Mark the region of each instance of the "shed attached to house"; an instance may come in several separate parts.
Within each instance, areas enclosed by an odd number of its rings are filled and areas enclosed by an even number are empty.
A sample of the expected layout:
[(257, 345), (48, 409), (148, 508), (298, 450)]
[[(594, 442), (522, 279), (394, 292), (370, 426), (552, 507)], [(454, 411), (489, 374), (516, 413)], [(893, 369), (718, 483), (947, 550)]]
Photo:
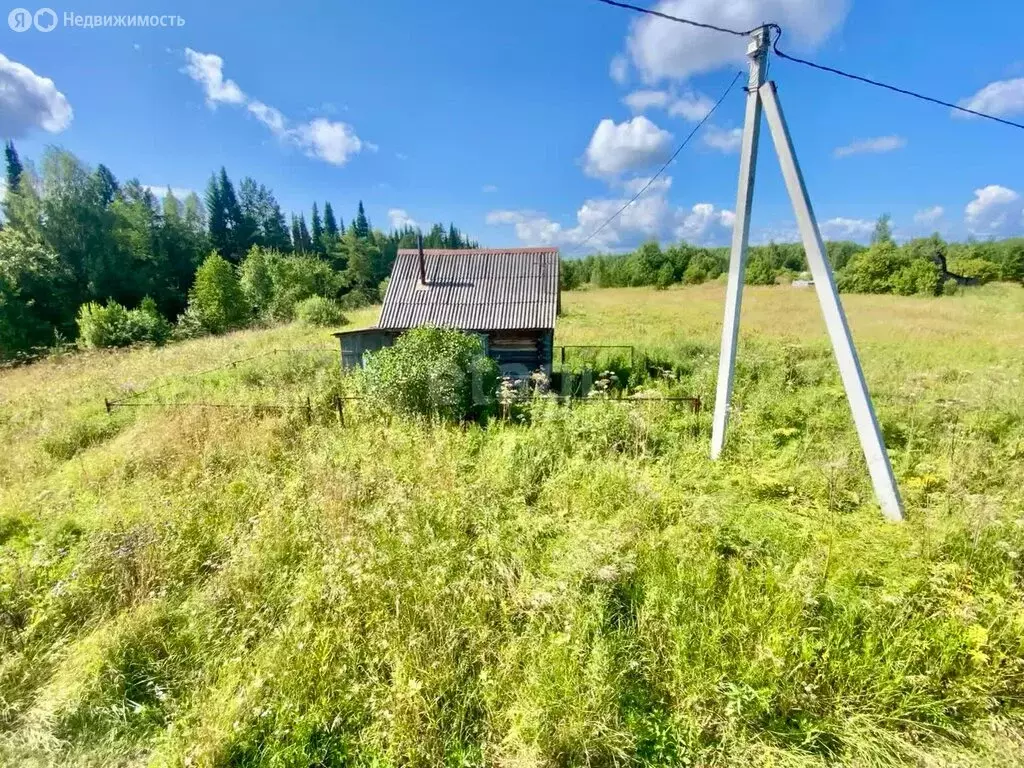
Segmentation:
[(399, 250), (391, 275), (377, 328), (336, 334), (341, 342), (343, 367), (361, 364), (364, 353), (390, 345), (404, 330), (425, 325), (449, 327), (480, 334), (485, 340), (488, 353), (506, 375), (524, 376), (537, 369), (551, 374), (555, 320), (560, 308), (559, 253), (555, 248), (520, 248), (516, 249), (429, 250), (407, 249)]

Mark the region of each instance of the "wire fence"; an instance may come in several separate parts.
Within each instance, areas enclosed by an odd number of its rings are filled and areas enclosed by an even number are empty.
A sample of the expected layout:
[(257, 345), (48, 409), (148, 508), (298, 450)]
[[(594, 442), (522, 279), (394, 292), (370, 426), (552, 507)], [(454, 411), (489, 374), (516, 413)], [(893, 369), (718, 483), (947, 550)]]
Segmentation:
[[(337, 355), (337, 349), (322, 347), (303, 347), (299, 348), (276, 349), (242, 358), (196, 372), (174, 376), (142, 389), (134, 390), (119, 398), (104, 398), (103, 404), (108, 415), (119, 409), (204, 409), (246, 412), (256, 416), (267, 414), (302, 413), (309, 424), (313, 422), (315, 413), (335, 412), (338, 423), (343, 427), (353, 419), (348, 404), (365, 400), (362, 394), (335, 393), (314, 398), (309, 392), (287, 400), (255, 400), (251, 401), (175, 398), (160, 397), (172, 386), (201, 383), (209, 375), (240, 369), (244, 365), (283, 355)], [(622, 390), (611, 391), (591, 389), (558, 393), (535, 390), (519, 396), (523, 399), (538, 398), (553, 401), (563, 405), (608, 403), (642, 405), (665, 403), (675, 406), (686, 406), (695, 414), (700, 414), (702, 406), (700, 397), (663, 395), (644, 393), (625, 394)], [(565, 364), (567, 350), (615, 350), (629, 353), (631, 367), (635, 362), (635, 348), (628, 345), (566, 345), (559, 348), (561, 362)]]

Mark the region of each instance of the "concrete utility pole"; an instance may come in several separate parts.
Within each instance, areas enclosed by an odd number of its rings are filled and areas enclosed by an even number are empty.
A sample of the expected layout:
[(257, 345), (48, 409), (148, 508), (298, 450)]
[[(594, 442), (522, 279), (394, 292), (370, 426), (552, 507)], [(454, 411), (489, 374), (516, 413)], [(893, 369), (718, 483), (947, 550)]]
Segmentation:
[(732, 392), (738, 331), (750, 228), (750, 214), (754, 186), (762, 107), (765, 113), (799, 228), (818, 297), (877, 499), (885, 516), (895, 522), (903, 519), (902, 503), (847, 321), (835, 285), (834, 279), (774, 83), (764, 81), (770, 42), (768, 26), (754, 31), (748, 50), (750, 72), (740, 165), (739, 185), (729, 271), (713, 426), (711, 456), (718, 460), (724, 447)]

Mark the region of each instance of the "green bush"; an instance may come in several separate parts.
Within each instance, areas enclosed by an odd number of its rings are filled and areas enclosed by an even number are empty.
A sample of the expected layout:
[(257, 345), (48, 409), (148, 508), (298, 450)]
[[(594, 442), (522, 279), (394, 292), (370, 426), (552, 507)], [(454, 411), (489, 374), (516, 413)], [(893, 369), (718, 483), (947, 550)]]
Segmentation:
[(370, 356), (362, 375), (362, 388), (371, 410), (434, 417), (446, 420), (464, 420), (483, 417), (493, 410), (498, 379), (497, 365), (485, 355), (480, 337), (456, 330), (432, 327), (422, 327), (408, 331), (399, 338), (394, 346), (380, 350)]
[(1008, 281), (1015, 281), (1024, 284), (1024, 244), (1009, 248), (1001, 269), (1001, 279)]
[(287, 255), (274, 251), (254, 247), (239, 267), (239, 282), (251, 311), (257, 316), (276, 321), (289, 321), (295, 317), (297, 305), (308, 298), (316, 296), (333, 299), (339, 295), (341, 288), (341, 276), (320, 258), (304, 255)]
[(232, 265), (216, 253), (211, 253), (197, 271), (194, 283), (189, 295), (189, 304), (182, 324), (186, 326), (196, 326), (204, 332), (217, 334), (243, 326), (250, 316), (246, 300)]
[(749, 285), (774, 285), (776, 281), (777, 272), (768, 259), (762, 256), (755, 256), (749, 260), (747, 266), (745, 274), (745, 282)]
[(79, 343), (88, 348), (102, 348), (123, 347), (140, 343), (163, 344), (170, 336), (171, 324), (160, 315), (153, 300), (147, 296), (138, 309), (129, 310), (111, 299), (105, 305), (89, 302), (81, 306), (76, 320), (79, 331)]
[(343, 310), (349, 311), (354, 310), (377, 303), (378, 298), (367, 291), (362, 289), (356, 289), (345, 294), (340, 301), (340, 305)]
[(939, 269), (933, 262), (923, 259), (914, 259), (891, 277), (890, 282), (893, 293), (901, 295), (936, 295), (941, 287), (939, 282), (940, 278)]
[(950, 270), (963, 276), (977, 279), (979, 283), (983, 284), (1000, 279), (1000, 265), (986, 259), (978, 258), (969, 258), (956, 261), (951, 265)]
[(40, 348), (53, 344), (59, 334), (72, 334), (75, 302), (71, 296), (72, 277), (68, 269), (62, 264), (58, 255), (26, 235), (9, 227), (0, 230), (0, 360), (34, 354)]
[(346, 319), (338, 302), (321, 296), (314, 296), (297, 303), (295, 310), (296, 319), (307, 325), (316, 326), (335, 326), (344, 324)]
[(910, 260), (893, 241), (885, 240), (873, 244), (868, 250), (858, 253), (852, 257), (847, 265), (837, 277), (837, 286), (840, 291), (863, 293), (893, 293), (892, 277), (909, 265)]

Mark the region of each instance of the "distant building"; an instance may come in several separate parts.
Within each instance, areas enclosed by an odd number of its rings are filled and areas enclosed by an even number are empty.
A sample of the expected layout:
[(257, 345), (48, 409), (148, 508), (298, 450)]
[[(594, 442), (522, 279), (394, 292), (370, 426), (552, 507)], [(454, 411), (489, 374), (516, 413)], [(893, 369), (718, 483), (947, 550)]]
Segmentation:
[(366, 353), (391, 345), (403, 331), (425, 325), (447, 327), (478, 333), (483, 337), (488, 355), (497, 362), (504, 375), (524, 376), (537, 369), (551, 375), (555, 319), (560, 309), (559, 252), (553, 248), (520, 248), (516, 249), (429, 250), (405, 249), (399, 251), (391, 274), (377, 328), (335, 333), (340, 342), (343, 368), (361, 367)]

